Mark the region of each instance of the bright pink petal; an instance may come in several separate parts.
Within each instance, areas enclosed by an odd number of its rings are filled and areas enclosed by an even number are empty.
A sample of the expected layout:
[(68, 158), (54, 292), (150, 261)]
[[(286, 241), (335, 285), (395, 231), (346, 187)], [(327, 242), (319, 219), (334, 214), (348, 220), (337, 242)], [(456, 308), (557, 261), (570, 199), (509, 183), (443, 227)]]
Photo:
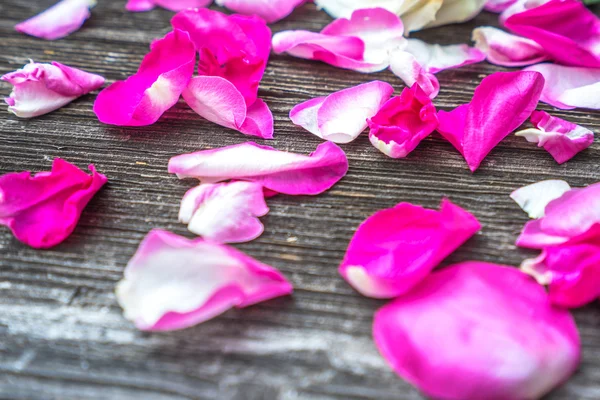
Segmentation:
[(472, 38), (476, 43), (476, 47), (486, 54), (488, 61), (493, 64), (511, 67), (525, 66), (545, 61), (549, 59), (548, 55), (541, 46), (532, 40), (507, 33), (495, 27), (486, 26), (477, 28), (473, 31)]
[(514, 14), (518, 14), (530, 9), (537, 7), (550, 1), (551, 0), (516, 0), (516, 1), (503, 10), (499, 17), (500, 24), (504, 24), (507, 19)]
[(9, 97), (5, 100), (9, 105), (8, 109), (16, 115), (23, 118), (29, 118), (45, 114), (61, 107), (78, 97), (100, 88), (104, 83), (104, 78), (98, 75), (93, 74), (55, 62), (48, 64), (37, 63), (31, 62), (19, 70), (6, 74), (0, 78), (13, 85), (13, 89)]
[(125, 317), (134, 322), (138, 329), (152, 331), (163, 331), (181, 329), (192, 326), (212, 318), (233, 307), (242, 308), (277, 297), (292, 293), (292, 286), (277, 270), (254, 259), (230, 247), (198, 239), (190, 240), (166, 231), (156, 229), (151, 231), (141, 243), (136, 253), (129, 262), (124, 272), (124, 278), (119, 282), (116, 292), (119, 303), (123, 308)]
[(163, 38), (152, 43), (150, 52), (144, 58), (137, 72), (124, 81), (118, 81), (101, 91), (94, 104), (94, 111), (100, 121), (106, 124), (125, 126), (142, 126), (152, 124), (158, 120), (164, 112), (176, 104), (181, 94), (188, 84), (193, 73), (195, 58), (195, 51), (194, 46), (186, 32), (176, 30), (169, 33)]
[(538, 143), (538, 147), (544, 147), (560, 165), (569, 160), (581, 151), (587, 148), (593, 143), (594, 137), (594, 133), (588, 129), (575, 124), (550, 115), (543, 111), (534, 111), (531, 116), (531, 121), (536, 129), (526, 129), (515, 134), (518, 136), (524, 136), (528, 142)]
[(17, 239), (35, 248), (47, 248), (55, 246), (65, 240), (73, 231), (80, 217), (82, 211), (94, 195), (107, 181), (104, 175), (97, 173), (93, 165), (88, 166), (93, 175), (90, 176), (73, 165), (58, 158), (54, 160), (51, 172), (42, 172), (32, 176), (30, 172), (10, 173), (0, 177), (0, 225), (4, 225), (10, 228)]
[(374, 340), (381, 353), (397, 374), (420, 390), (429, 398), (471, 400), (508, 400), (539, 399), (574, 373), (579, 364), (581, 355), (580, 341), (576, 325), (569, 312), (552, 306), (544, 289), (524, 273), (514, 268), (480, 262), (466, 262), (451, 266), (430, 275), (415, 289), (385, 306), (376, 313), (373, 328)]
[(329, 189), (345, 175), (348, 169), (348, 162), (344, 152), (338, 146), (331, 142), (321, 143), (312, 154), (308, 156), (292, 153), (279, 151), (267, 146), (260, 146), (252, 142), (176, 156), (169, 161), (169, 172), (176, 174), (181, 178), (195, 178), (204, 183), (212, 183), (232, 179), (256, 182), (275, 192), (294, 195), (316, 195)]
[(408, 39), (408, 44), (404, 50), (414, 56), (416, 60), (426, 72), (434, 74), (447, 69), (456, 68), (463, 66), (481, 62), (485, 59), (485, 54), (476, 48), (470, 47), (465, 44), (451, 45), (443, 46), (436, 44), (429, 44), (417, 39)]
[(389, 100), (381, 107), (377, 114), (367, 121), (370, 128), (369, 139), (374, 146), (389, 157), (396, 158), (406, 157), (421, 141), (435, 130), (438, 124), (436, 110), (431, 100), (417, 83), (409, 89), (405, 88), (400, 95)]
[(176, 12), (190, 8), (201, 8), (209, 6), (212, 2), (212, 0), (128, 0), (126, 7), (127, 11), (138, 12), (149, 11), (157, 6), (166, 9)]
[(344, 259), (339, 269), (340, 273), (348, 283), (365, 296), (377, 298), (392, 298), (406, 293), (426, 277), (438, 264), (472, 236), (480, 229), (480, 224), (474, 216), (444, 198), (438, 212), (407, 203), (401, 203), (393, 208), (382, 210), (374, 214), (361, 224), (351, 241)]
[(62, 38), (78, 30), (90, 16), (90, 8), (96, 5), (96, 0), (63, 0), (41, 13), (27, 20), (16, 25), (15, 29), (19, 32), (29, 35), (48, 40), (53, 40)]
[(519, 0), (487, 0), (484, 9), (489, 12), (498, 13), (502, 12), (512, 5), (518, 1)]
[(540, 74), (519, 71), (517, 72), (497, 72), (485, 77), (475, 91), (471, 102), (467, 105), (463, 105), (450, 112), (439, 111), (438, 116), (440, 124), (437, 130), (460, 151), (472, 172), (476, 170), (487, 155), (498, 143), (522, 124), (531, 114), (537, 105), (545, 81)]
[(419, 63), (413, 54), (400, 50), (398, 50), (391, 53), (390, 58), (390, 70), (404, 82), (406, 86), (411, 87), (418, 84), (429, 97), (433, 99), (438, 95), (440, 87), (438, 80), (433, 73), (427, 72), (425, 68)]
[(188, 191), (182, 199), (179, 215), (180, 222), (187, 224), (190, 231), (201, 236), (205, 239), (218, 243), (233, 243), (253, 240), (262, 234), (264, 227), (258, 218), (267, 214), (269, 210), (265, 202), (262, 185), (253, 182), (235, 181), (230, 183), (202, 184)]
[(216, 0), (216, 4), (227, 8), (237, 13), (249, 15), (255, 14), (262, 18), (268, 23), (276, 22), (290, 15), (295, 8), (307, 1), (308, 0)]
[(522, 187), (512, 192), (510, 196), (531, 218), (536, 219), (544, 216), (546, 206), (552, 201), (558, 198), (571, 189), (567, 182), (560, 180), (545, 180)]
[(535, 71), (540, 73), (544, 76), (545, 84), (540, 100), (553, 106), (562, 109), (572, 109), (577, 107), (595, 109), (600, 109), (600, 68), (587, 68), (562, 66), (554, 64), (545, 63), (531, 66), (524, 69), (527, 71)]
[(504, 23), (507, 28), (522, 36), (526, 37), (535, 41), (557, 62), (565, 65), (600, 68), (600, 19), (581, 2), (577, 0), (552, 0), (541, 5), (510, 16)]
[(325, 98), (316, 98), (297, 105), (290, 112), (290, 118), (294, 124), (301, 126), (321, 138), (338, 143), (347, 143), (353, 141), (367, 126), (367, 119), (375, 115), (380, 108), (390, 97), (394, 89), (390, 84), (380, 81), (374, 81), (342, 90), (331, 94)]

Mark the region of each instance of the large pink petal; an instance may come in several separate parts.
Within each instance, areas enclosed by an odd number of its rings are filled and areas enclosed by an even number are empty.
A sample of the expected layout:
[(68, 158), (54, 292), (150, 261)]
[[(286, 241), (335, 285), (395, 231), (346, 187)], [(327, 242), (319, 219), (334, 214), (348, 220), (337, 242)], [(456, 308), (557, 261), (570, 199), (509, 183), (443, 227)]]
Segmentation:
[(414, 55), (408, 52), (401, 50), (396, 50), (391, 53), (390, 58), (390, 70), (404, 82), (406, 86), (411, 87), (418, 84), (429, 97), (433, 99), (438, 95), (440, 86), (438, 81), (434, 74), (429, 72), (419, 63)]
[(510, 196), (530, 217), (536, 219), (544, 216), (546, 206), (552, 201), (558, 198), (571, 189), (567, 182), (560, 180), (544, 180), (520, 188), (512, 192)]
[(348, 283), (365, 296), (377, 298), (392, 298), (406, 293), (426, 277), (438, 264), (472, 236), (480, 229), (480, 224), (473, 215), (444, 199), (441, 204), (440, 211), (430, 210), (407, 203), (401, 203), (393, 208), (382, 210), (374, 214), (360, 225), (350, 243), (344, 259), (339, 269), (340, 273)]
[(47, 40), (53, 40), (62, 38), (78, 30), (90, 16), (90, 8), (96, 5), (96, 0), (63, 0), (41, 13), (27, 20), (16, 25), (15, 28), (19, 32)]
[(108, 124), (126, 126), (140, 126), (152, 124), (158, 120), (163, 113), (177, 103), (181, 94), (188, 84), (193, 73), (195, 58), (195, 49), (187, 33), (179, 30), (174, 30), (161, 39), (152, 43), (150, 52), (144, 58), (137, 72), (126, 80), (116, 82), (100, 92), (94, 104), (94, 111), (101, 122)]
[(485, 59), (485, 54), (476, 48), (470, 47), (465, 44), (449, 45), (443, 46), (436, 44), (429, 44), (417, 39), (408, 39), (408, 44), (404, 50), (414, 56), (416, 60), (426, 72), (435, 74), (446, 69), (457, 68), (463, 66), (481, 62)]
[(212, 2), (212, 0), (128, 0), (126, 7), (127, 11), (137, 12), (148, 11), (158, 6), (175, 12), (191, 8), (201, 8), (209, 6)]
[(288, 16), (297, 7), (308, 0), (216, 0), (216, 4), (227, 8), (235, 12), (242, 14), (250, 15), (254, 14), (259, 16), (269, 23), (276, 22)]
[(141, 243), (136, 253), (129, 262), (124, 272), (124, 279), (119, 282), (116, 291), (118, 301), (123, 308), (125, 317), (134, 322), (140, 330), (159, 331), (182, 329), (208, 320), (233, 307), (242, 308), (277, 297), (290, 294), (293, 288), (282, 274), (273, 268), (258, 261), (230, 247), (198, 239), (190, 240), (166, 231), (156, 229), (151, 231)]
[(82, 211), (94, 195), (108, 181), (104, 175), (97, 173), (93, 165), (88, 166), (93, 175), (90, 176), (73, 165), (58, 158), (54, 160), (51, 172), (42, 172), (32, 176), (30, 172), (10, 173), (0, 177), (0, 224), (9, 227), (17, 239), (35, 248), (47, 248), (55, 246), (65, 240), (73, 231), (80, 217)]
[(476, 47), (486, 54), (488, 61), (493, 64), (511, 67), (524, 66), (535, 64), (548, 60), (549, 56), (539, 44), (529, 39), (510, 34), (494, 27), (488, 26), (476, 28), (473, 32), (472, 38), (476, 43)]
[(498, 143), (522, 124), (531, 114), (537, 105), (545, 81), (540, 74), (519, 71), (517, 72), (497, 72), (484, 78), (475, 91), (471, 103), (461, 106), (450, 112), (439, 111), (438, 116), (440, 124), (437, 130), (460, 151), (472, 172), (476, 170), (487, 155)]
[(569, 312), (552, 306), (544, 289), (524, 273), (511, 267), (472, 261), (454, 265), (429, 275), (419, 286), (380, 309), (375, 316), (373, 331), (375, 342), (381, 353), (397, 374), (419, 389), (428, 397), (437, 399), (484, 400), (506, 400), (539, 399), (574, 373), (579, 364), (581, 355), (580, 341), (576, 325)]
[(561, 64), (594, 68), (600, 68), (600, 19), (581, 2), (577, 0), (553, 0), (541, 5), (510, 16), (504, 23), (506, 27), (520, 35), (533, 40), (542, 46), (552, 59)]
[(195, 178), (204, 183), (212, 183), (232, 179), (256, 182), (273, 191), (280, 193), (296, 195), (316, 195), (329, 189), (345, 175), (348, 169), (348, 162), (344, 152), (338, 146), (331, 142), (321, 143), (312, 154), (308, 156), (276, 150), (267, 146), (261, 146), (251, 142), (176, 156), (169, 161), (168, 172), (176, 174), (181, 178)]

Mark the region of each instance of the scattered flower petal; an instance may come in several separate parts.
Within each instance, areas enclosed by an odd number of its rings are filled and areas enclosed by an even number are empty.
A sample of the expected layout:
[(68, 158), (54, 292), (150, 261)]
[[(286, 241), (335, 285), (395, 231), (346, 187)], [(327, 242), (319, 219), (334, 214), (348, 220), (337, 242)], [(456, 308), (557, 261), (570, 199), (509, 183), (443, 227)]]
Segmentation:
[(473, 32), (472, 40), (476, 42), (475, 46), (486, 54), (487, 59), (490, 63), (498, 65), (512, 67), (525, 66), (539, 63), (549, 59), (548, 55), (540, 45), (529, 39), (510, 34), (494, 27), (488, 26), (476, 28)]
[(502, 11), (499, 17), (499, 23), (504, 24), (506, 20), (511, 16), (539, 6), (546, 3), (551, 0), (518, 0), (506, 8)]
[(487, 0), (484, 7), (485, 10), (491, 12), (496, 13), (500, 13), (502, 12), (515, 3), (520, 0)]
[(80, 217), (82, 211), (94, 195), (107, 181), (104, 175), (97, 173), (93, 165), (88, 167), (92, 174), (90, 176), (75, 166), (57, 157), (53, 162), (51, 172), (41, 172), (33, 176), (28, 172), (11, 173), (0, 176), (0, 225), (4, 225), (11, 229), (16, 238), (22, 242), (34, 248), (50, 248), (64, 241), (73, 231)]
[(480, 228), (480, 224), (474, 216), (445, 199), (441, 202), (440, 211), (430, 210), (407, 203), (401, 203), (393, 208), (378, 211), (361, 224), (351, 241), (344, 259), (339, 269), (340, 273), (348, 283), (365, 296), (376, 298), (392, 298), (404, 294), (420, 282), (444, 259), (476, 233)]
[(210, 242), (200, 239), (190, 240), (166, 231), (156, 229), (151, 231), (141, 243), (136, 253), (126, 267), (123, 280), (118, 283), (116, 290), (117, 299), (124, 311), (125, 317), (133, 322), (138, 329), (150, 331), (164, 331), (181, 329), (195, 325), (215, 317), (233, 307), (242, 308), (277, 297), (292, 293), (292, 287), (282, 274), (270, 266), (263, 264), (231, 247)]
[(545, 180), (522, 187), (512, 192), (510, 196), (528, 215), (531, 218), (536, 219), (544, 216), (544, 211), (549, 202), (558, 198), (571, 189), (570, 185), (566, 182), (562, 180)]
[(262, 18), (268, 23), (276, 22), (290, 15), (294, 9), (300, 5), (305, 3), (308, 0), (216, 0), (216, 4), (227, 8), (237, 13), (249, 15), (255, 14)]
[(472, 19), (480, 13), (485, 5), (486, 0), (444, 0), (440, 8), (435, 15), (435, 20), (427, 24), (424, 28), (430, 28), (449, 24), (466, 22)]
[(574, 320), (568, 311), (552, 306), (544, 289), (525, 274), (514, 268), (474, 261), (454, 265), (429, 275), (419, 286), (380, 309), (375, 315), (373, 330), (375, 342), (381, 353), (397, 374), (431, 398), (473, 400), (539, 399), (574, 373), (580, 363), (581, 349), (579, 336)]
[(15, 30), (28, 35), (48, 40), (55, 40), (65, 37), (78, 30), (91, 15), (89, 9), (96, 5), (96, 0), (63, 0), (39, 14), (27, 20), (16, 25)]
[(127, 11), (138, 12), (142, 12), (151, 10), (158, 6), (165, 9), (176, 12), (190, 8), (201, 8), (209, 6), (212, 2), (212, 0), (128, 0), (126, 7)]
[(406, 86), (411, 87), (418, 84), (427, 95), (433, 99), (438, 95), (440, 88), (439, 82), (433, 73), (428, 72), (421, 65), (413, 54), (400, 50), (392, 52), (390, 56), (390, 70), (404, 82)]

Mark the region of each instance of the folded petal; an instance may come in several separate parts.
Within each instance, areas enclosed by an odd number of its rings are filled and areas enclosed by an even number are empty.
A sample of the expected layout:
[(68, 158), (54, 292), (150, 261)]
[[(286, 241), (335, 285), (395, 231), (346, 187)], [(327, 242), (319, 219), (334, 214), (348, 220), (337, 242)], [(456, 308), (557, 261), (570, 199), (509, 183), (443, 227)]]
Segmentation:
[(512, 192), (510, 196), (528, 215), (531, 218), (536, 219), (544, 216), (544, 211), (548, 203), (558, 198), (571, 189), (568, 183), (562, 180), (544, 180), (520, 188)]
[(461, 23), (472, 19), (480, 13), (485, 5), (486, 0), (444, 0), (441, 7), (435, 15), (435, 20), (427, 24), (425, 28), (435, 27), (455, 23)]
[(339, 143), (347, 143), (353, 141), (367, 126), (367, 119), (375, 115), (381, 107), (390, 97), (394, 89), (390, 84), (380, 81), (373, 81), (336, 92), (324, 98), (323, 97), (312, 99), (297, 105), (290, 112), (290, 118), (294, 124), (304, 127), (305, 129), (323, 139)]
[(425, 278), (438, 264), (476, 233), (480, 228), (480, 224), (474, 216), (445, 199), (441, 202), (440, 211), (429, 210), (409, 203), (401, 203), (392, 208), (379, 211), (363, 222), (356, 232), (350, 243), (344, 259), (339, 269), (340, 273), (348, 283), (365, 296), (377, 298), (392, 298), (406, 293)]
[(176, 104), (181, 94), (188, 84), (193, 73), (195, 58), (195, 51), (194, 46), (187, 33), (179, 30), (174, 30), (161, 39), (151, 43), (150, 52), (144, 58), (137, 72), (124, 81), (118, 81), (101, 91), (94, 104), (94, 111), (100, 121), (106, 124), (125, 126), (139, 126), (150, 125), (157, 121), (164, 112)]
[(390, 70), (404, 82), (406, 86), (411, 87), (418, 84), (427, 95), (433, 99), (438, 95), (440, 87), (439, 82), (435, 76), (429, 72), (419, 63), (414, 55), (402, 50), (396, 50), (391, 53), (390, 58)]
[(410, 88), (405, 88), (399, 96), (388, 100), (372, 118), (368, 119), (368, 124), (370, 128), (369, 139), (374, 146), (389, 157), (396, 158), (406, 157), (421, 141), (435, 130), (438, 124), (436, 110), (431, 100), (417, 83)]
[(212, 0), (128, 0), (126, 7), (127, 11), (138, 12), (148, 11), (158, 6), (159, 7), (176, 12), (190, 8), (201, 8), (209, 6), (212, 2)]
[(498, 143), (522, 124), (534, 111), (540, 97), (544, 83), (543, 75), (530, 72), (516, 71), (518, 72), (496, 72), (486, 77), (475, 90), (472, 100), (469, 104), (460, 106), (451, 112), (438, 111), (439, 124), (438, 131), (460, 151), (472, 172), (476, 170), (487, 155)]
[(16, 25), (14, 30), (29, 35), (48, 40), (54, 40), (62, 38), (78, 30), (91, 15), (89, 9), (96, 5), (96, 0), (63, 0), (41, 13), (27, 20)]
[(473, 261), (454, 265), (429, 275), (419, 286), (380, 309), (375, 315), (373, 330), (374, 340), (381, 353), (398, 375), (419, 389), (429, 398), (473, 400), (539, 399), (574, 373), (580, 363), (581, 351), (579, 335), (574, 320), (567, 310), (553, 307), (544, 289), (525, 274), (515, 268)]
[(319, 145), (315, 151), (309, 156), (279, 151), (267, 146), (261, 146), (251, 142), (238, 145), (228, 146), (216, 149), (199, 151), (195, 153), (181, 155), (171, 158), (168, 169), (170, 173), (174, 173), (180, 178), (195, 178), (204, 183), (213, 183), (231, 179), (255, 182), (259, 183), (266, 188), (279, 193), (295, 195), (316, 195), (329, 189), (345, 175), (348, 169), (348, 162), (343, 150), (331, 142), (326, 142)]
[(560, 165), (569, 160), (581, 151), (587, 148), (593, 143), (594, 137), (594, 133), (588, 129), (575, 124), (550, 115), (543, 111), (534, 111), (531, 116), (531, 121), (535, 128), (526, 129), (516, 133), (516, 135), (525, 137), (528, 142), (538, 143), (538, 147), (544, 147)]
[(596, 109), (600, 109), (600, 68), (592, 68), (570, 67), (553, 64), (545, 63), (531, 66), (524, 69), (527, 71), (535, 71), (540, 73), (544, 76), (545, 82), (543, 91), (540, 100), (553, 106), (562, 109), (585, 108)]
[(198, 239), (190, 240), (166, 231), (156, 229), (151, 231), (141, 243), (136, 253), (129, 262), (124, 272), (124, 278), (118, 284), (116, 290), (117, 299), (124, 311), (125, 317), (133, 322), (140, 330), (161, 331), (181, 329), (192, 326), (212, 318), (233, 307), (242, 308), (277, 297), (290, 294), (292, 290), (291, 284), (276, 270), (230, 247)]
[(104, 78), (98, 75), (93, 74), (55, 62), (51, 64), (36, 63), (32, 61), (21, 69), (4, 75), (0, 79), (8, 82), (13, 85), (13, 89), (9, 97), (5, 99), (9, 111), (22, 118), (29, 118), (45, 114), (61, 107), (79, 97), (101, 87), (104, 83)]
[(97, 173), (93, 165), (88, 166), (92, 174), (90, 176), (73, 165), (57, 157), (53, 162), (51, 172), (41, 172), (33, 176), (28, 172), (11, 173), (0, 176), (0, 225), (4, 225), (11, 229), (16, 238), (22, 242), (34, 248), (47, 248), (55, 246), (65, 240), (73, 231), (80, 217), (82, 211), (94, 195), (108, 181), (104, 175)]
[(486, 54), (487, 60), (493, 64), (511, 67), (525, 66), (539, 63), (548, 60), (549, 56), (539, 44), (529, 39), (510, 34), (494, 27), (488, 26), (476, 28), (473, 32), (472, 40), (476, 42), (475, 46)]
[(290, 15), (295, 8), (307, 1), (308, 0), (216, 0), (216, 4), (227, 8), (237, 13), (249, 15), (255, 14), (262, 18), (268, 23), (276, 22)]
[(412, 54), (420, 65), (428, 72), (434, 74), (446, 69), (456, 68), (467, 65), (482, 62), (485, 58), (485, 54), (476, 48), (470, 47), (465, 44), (451, 45), (442, 46), (437, 44), (429, 44), (417, 39), (407, 39), (408, 43), (404, 51)]

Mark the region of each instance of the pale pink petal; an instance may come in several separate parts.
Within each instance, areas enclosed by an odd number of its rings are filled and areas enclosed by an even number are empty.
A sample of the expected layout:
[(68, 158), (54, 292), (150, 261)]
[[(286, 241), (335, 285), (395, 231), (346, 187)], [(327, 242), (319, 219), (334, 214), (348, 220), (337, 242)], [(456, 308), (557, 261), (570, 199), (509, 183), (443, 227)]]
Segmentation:
[(188, 84), (193, 73), (195, 61), (195, 48), (187, 33), (179, 30), (174, 30), (161, 39), (152, 43), (150, 52), (144, 58), (137, 72), (124, 81), (118, 81), (101, 91), (94, 104), (94, 111), (100, 121), (106, 124), (125, 126), (142, 126), (152, 124), (158, 120), (164, 112), (177, 103), (181, 94)]
[(429, 275), (419, 286), (380, 309), (375, 315), (373, 329), (374, 340), (382, 355), (398, 375), (419, 389), (426, 397), (436, 399), (485, 400), (510, 400), (538, 399), (568, 379), (580, 364), (581, 350), (579, 335), (573, 318), (567, 310), (553, 307), (544, 289), (523, 272), (511, 267), (472, 261), (454, 265)]
[(96, 6), (96, 0), (63, 0), (41, 13), (27, 20), (16, 25), (15, 29), (20, 32), (29, 35), (48, 40), (54, 40), (62, 38), (78, 30), (90, 16), (90, 8)]
[(406, 86), (411, 87), (418, 84), (427, 95), (433, 99), (438, 95), (440, 87), (438, 80), (433, 74), (426, 71), (411, 53), (406, 52), (402, 50), (398, 50), (391, 53), (390, 58), (390, 70), (404, 82)]
[(417, 83), (410, 88), (405, 88), (400, 95), (389, 100), (381, 107), (377, 114), (367, 121), (370, 128), (369, 139), (374, 146), (389, 157), (396, 158), (406, 157), (421, 141), (435, 130), (438, 124), (436, 110), (431, 100)]
[(542, 75), (537, 73), (517, 71), (518, 72), (496, 72), (486, 77), (475, 90), (472, 100), (468, 105), (463, 105), (450, 112), (438, 111), (439, 124), (438, 131), (460, 151), (472, 172), (476, 170), (487, 155), (499, 142), (516, 129), (531, 115), (537, 105), (544, 83)]
[(446, 69), (457, 68), (463, 66), (481, 62), (485, 59), (485, 54), (478, 49), (464, 44), (442, 46), (437, 44), (429, 44), (417, 39), (408, 39), (408, 43), (404, 51), (413, 55), (418, 63), (424, 68), (426, 72), (434, 74)]
[(485, 10), (491, 12), (496, 13), (500, 13), (502, 12), (515, 3), (520, 0), (487, 0), (484, 7)]
[(55, 62), (51, 64), (36, 63), (32, 61), (21, 69), (4, 75), (0, 79), (8, 82), (13, 85), (13, 89), (9, 97), (4, 100), (9, 104), (8, 110), (19, 117), (29, 118), (45, 114), (55, 110), (67, 104), (78, 97), (100, 88), (104, 83), (104, 78), (98, 75), (93, 74)]
[(544, 216), (544, 211), (548, 203), (558, 198), (571, 189), (568, 183), (562, 180), (544, 180), (520, 188), (512, 192), (510, 196), (528, 215), (531, 218), (536, 219)]
[(124, 272), (124, 278), (118, 283), (116, 291), (117, 299), (124, 311), (125, 317), (133, 322), (140, 330), (161, 331), (181, 329), (192, 326), (212, 318), (233, 307), (242, 308), (277, 297), (292, 293), (292, 286), (277, 270), (254, 259), (228, 246), (217, 244), (200, 239), (190, 240), (166, 231), (156, 229), (151, 231), (141, 243), (136, 253), (129, 262)]
[(507, 28), (522, 36), (532, 39), (540, 45), (551, 58), (560, 64), (594, 68), (600, 68), (600, 19), (581, 2), (577, 0), (552, 0), (544, 4), (512, 15), (506, 19), (504, 23)]
[(212, 2), (212, 0), (128, 0), (126, 7), (127, 11), (138, 12), (148, 11), (158, 6), (175, 12), (191, 8), (201, 8), (209, 6)]
[(253, 182), (235, 181), (230, 183), (202, 184), (188, 191), (182, 199), (179, 215), (179, 221), (188, 225), (188, 229), (195, 234), (200, 235), (205, 239), (218, 243), (233, 243), (250, 241), (261, 235), (264, 229), (263, 225), (258, 218), (267, 214), (269, 210), (265, 202), (262, 185)]
[(538, 147), (544, 147), (560, 165), (569, 160), (581, 151), (587, 148), (593, 143), (594, 137), (594, 133), (588, 129), (575, 124), (550, 115), (543, 111), (534, 111), (531, 116), (531, 121), (535, 128), (526, 129), (516, 133), (516, 135), (525, 137), (528, 142), (538, 143)]
[(394, 89), (390, 84), (380, 81), (374, 81), (342, 90), (331, 94), (325, 98), (312, 99), (297, 105), (290, 112), (290, 118), (294, 124), (301, 126), (321, 138), (338, 143), (347, 143), (353, 141), (367, 126), (367, 119), (375, 115), (380, 108), (390, 97)]
[(392, 298), (404, 294), (420, 282), (444, 259), (476, 233), (480, 228), (480, 224), (474, 216), (445, 199), (441, 202), (440, 211), (429, 210), (409, 203), (401, 203), (392, 208), (379, 211), (363, 222), (356, 232), (350, 243), (344, 259), (339, 269), (340, 273), (348, 283), (365, 296), (377, 298)]
[(262, 18), (268, 23), (276, 22), (290, 15), (295, 8), (307, 1), (308, 0), (216, 0), (215, 2), (217, 5), (225, 7), (237, 13), (249, 15), (255, 14)]
[(329, 189), (345, 175), (348, 169), (348, 162), (343, 150), (330, 141), (320, 144), (312, 154), (308, 156), (276, 150), (267, 146), (261, 146), (251, 142), (176, 156), (169, 161), (168, 172), (176, 174), (180, 178), (195, 178), (204, 183), (213, 183), (231, 179), (255, 182), (259, 183), (266, 188), (279, 193), (295, 195), (316, 195)]
[(53, 162), (51, 172), (40, 172), (32, 177), (30, 172), (11, 173), (0, 176), (0, 225), (4, 225), (10, 228), (17, 239), (32, 247), (39, 248), (47, 248), (55, 246), (65, 240), (73, 231), (80, 217), (82, 211), (94, 195), (107, 181), (104, 175), (97, 173), (93, 165), (88, 167), (92, 174), (91, 176), (82, 171), (75, 166), (57, 157)]
[(334, 18), (350, 18), (353, 12), (365, 8), (383, 8), (399, 16), (405, 7), (405, 0), (321, 0), (316, 0), (314, 1), (318, 8), (322, 9)]
[(487, 55), (487, 61), (493, 64), (511, 67), (524, 66), (535, 64), (548, 60), (549, 56), (540, 45), (529, 39), (510, 34), (494, 27), (487, 26), (477, 28), (473, 31), (472, 40), (476, 42), (475, 46)]
[(545, 85), (540, 100), (553, 106), (562, 109), (572, 109), (577, 107), (595, 109), (600, 109), (600, 68), (594, 68), (570, 67), (553, 64), (545, 63), (531, 66), (524, 69), (527, 71), (535, 71), (541, 73), (545, 79)]

